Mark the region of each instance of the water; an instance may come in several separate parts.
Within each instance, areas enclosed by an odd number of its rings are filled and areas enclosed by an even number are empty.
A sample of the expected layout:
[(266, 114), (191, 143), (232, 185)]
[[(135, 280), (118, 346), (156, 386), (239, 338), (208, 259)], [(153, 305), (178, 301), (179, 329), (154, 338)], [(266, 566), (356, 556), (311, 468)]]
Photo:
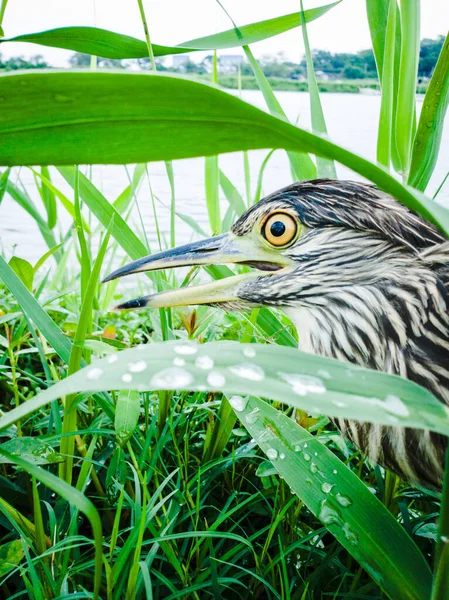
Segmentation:
[[(330, 137), (334, 141), (371, 160), (375, 159), (378, 117), (380, 106), (380, 96), (360, 94), (322, 94), (322, 101)], [(48, 249), (32, 218), (6, 195), (0, 207), (0, 232), (1, 248), (9, 259), (13, 253), (34, 263)], [(174, 168), (177, 204), (177, 211), (190, 216), (209, 234), (209, 229), (204, 194), (204, 158), (174, 161)], [(163, 238), (169, 239), (169, 216), (170, 190), (164, 163), (150, 163), (148, 170), (152, 189), (157, 199), (157, 215)], [(129, 182), (125, 168), (121, 166), (96, 166), (92, 168), (93, 180), (109, 201), (114, 201)], [(280, 150), (274, 153), (266, 168), (263, 185), (263, 193), (267, 194), (290, 183), (291, 179), (288, 161), (284, 152)], [(304, 127), (310, 128), (309, 94), (297, 92), (278, 92), (277, 96), (289, 118)], [(158, 250), (157, 236), (147, 179), (144, 175), (138, 198), (145, 236), (152, 250)], [(219, 165), (244, 197), (245, 184), (242, 153), (235, 153), (220, 156)], [(428, 190), (429, 195), (434, 192), (447, 172), (449, 160), (449, 119), (447, 119), (442, 141), (440, 158)], [(43, 213), (42, 205), (36, 189), (32, 173), (27, 169), (15, 168), (11, 176), (14, 183), (20, 178), (39, 209)], [(268, 151), (250, 151), (252, 193), (255, 189), (259, 168)], [(187, 224), (177, 217), (176, 224), (176, 244), (186, 243), (196, 236)], [(260, 91), (248, 91), (243, 92), (243, 98), (261, 108), (266, 108)], [(58, 173), (53, 172), (54, 182), (69, 198), (73, 198), (73, 191)], [(59, 205), (58, 225), (65, 233), (72, 220)], [(132, 228), (143, 238), (142, 226), (137, 210), (134, 210), (129, 221)], [(337, 165), (339, 178), (362, 179), (347, 168)], [(449, 206), (449, 182), (439, 195), (440, 201)], [(222, 208), (223, 216), (228, 204), (223, 199)], [(422, 105), (421, 97), (418, 101), (418, 111)]]

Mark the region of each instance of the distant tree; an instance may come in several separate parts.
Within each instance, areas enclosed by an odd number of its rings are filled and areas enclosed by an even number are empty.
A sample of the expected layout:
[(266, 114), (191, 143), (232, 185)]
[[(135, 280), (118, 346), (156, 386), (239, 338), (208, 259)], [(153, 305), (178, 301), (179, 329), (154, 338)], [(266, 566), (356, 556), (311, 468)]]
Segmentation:
[(343, 70), (342, 74), (344, 78), (349, 79), (362, 79), (366, 77), (366, 75), (363, 69), (358, 66), (355, 66), (347, 65)]
[[(69, 63), (72, 68), (86, 68), (90, 67), (91, 61), (91, 55), (82, 53), (75, 52), (69, 59)], [(128, 66), (121, 60), (117, 60), (101, 57), (97, 57), (97, 64), (99, 68), (109, 68), (122, 69)]]
[(3, 61), (0, 55), (0, 69), (8, 70), (33, 69), (38, 69), (49, 68), (50, 66), (43, 58), (41, 55), (35, 55), (26, 60), (22, 56), (16, 57), (12, 57)]
[(431, 76), (441, 50), (444, 40), (444, 36), (439, 36), (436, 40), (428, 39), (423, 39), (421, 42), (419, 62), (418, 75), (422, 77), (429, 77)]

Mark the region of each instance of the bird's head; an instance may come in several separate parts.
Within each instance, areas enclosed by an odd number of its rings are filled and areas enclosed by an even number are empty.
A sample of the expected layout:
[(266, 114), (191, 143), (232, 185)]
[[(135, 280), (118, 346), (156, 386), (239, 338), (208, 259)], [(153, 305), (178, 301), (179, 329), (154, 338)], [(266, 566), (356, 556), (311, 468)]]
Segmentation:
[(431, 225), (373, 186), (349, 181), (316, 180), (293, 184), (265, 197), (245, 212), (227, 233), (141, 258), (111, 273), (104, 281), (135, 273), (177, 267), (228, 264), (249, 265), (257, 270), (208, 283), (163, 292), (125, 302), (117, 309), (156, 308), (203, 304), (240, 309), (266, 305), (284, 307), (321, 303), (326, 295), (351, 286), (367, 284), (387, 275), (393, 261), (401, 263), (407, 255), (411, 258), (420, 250), (444, 240), (443, 236)]

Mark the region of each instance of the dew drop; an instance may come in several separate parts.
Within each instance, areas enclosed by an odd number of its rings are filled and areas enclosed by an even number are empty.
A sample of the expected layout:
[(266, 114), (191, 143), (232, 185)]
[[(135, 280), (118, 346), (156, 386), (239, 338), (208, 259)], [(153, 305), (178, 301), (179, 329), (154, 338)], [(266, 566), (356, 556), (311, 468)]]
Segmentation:
[(313, 474), (317, 473), (318, 469), (317, 465), (316, 465), (313, 461), (310, 466), (310, 470)]
[(143, 372), (147, 367), (147, 363), (143, 360), (139, 360), (139, 361), (129, 363), (128, 367), (129, 367), (130, 372), (135, 373)]
[(256, 422), (259, 416), (260, 409), (257, 407), (255, 407), (252, 411), (245, 416), (245, 421), (250, 424), (252, 424)]
[(263, 370), (259, 366), (247, 363), (242, 364), (229, 367), (229, 370), (234, 374), (241, 378), (250, 380), (251, 381), (260, 381), (264, 379), (265, 375)]
[(224, 375), (216, 371), (213, 371), (208, 374), (207, 379), (208, 384), (214, 387), (220, 387), (224, 385), (226, 380), (225, 379)]
[(86, 375), (87, 379), (91, 380), (95, 380), (99, 378), (103, 375), (103, 370), (97, 367), (90, 368)]
[(337, 470), (335, 468), (333, 471), (333, 474), (337, 474)]
[(292, 374), (280, 372), (277, 374), (292, 387), (292, 391), (298, 395), (303, 396), (307, 395), (309, 393), (326, 393), (326, 387), (320, 379), (312, 376), (300, 374)]
[(392, 395), (388, 395), (386, 398), (384, 403), (386, 410), (398, 416), (406, 417), (409, 416), (409, 411), (407, 407), (404, 403), (399, 397)]
[(314, 452), (314, 456), (318, 456), (318, 452)]
[(271, 460), (276, 460), (278, 456), (278, 452), (277, 450), (273, 448), (269, 448), (266, 452), (266, 456)]
[(294, 450), (296, 452), (300, 452), (302, 449), (300, 445), (295, 445)]
[(182, 367), (185, 365), (185, 359), (184, 359), (180, 357), (176, 357), (173, 359), (173, 363), (175, 366)]
[(165, 388), (172, 389), (176, 389), (179, 387), (183, 387), (191, 385), (194, 380), (191, 374), (182, 368), (174, 367), (167, 368), (154, 375), (151, 380), (151, 385), (156, 389)]
[(449, 537), (442, 535), (441, 537), (440, 535), (440, 539), (444, 544), (449, 543)]
[(324, 370), (319, 370), (318, 373), (318, 375), (324, 379), (330, 379), (332, 378), (328, 371)]
[(195, 365), (199, 368), (206, 370), (214, 368), (213, 367), (214, 363), (213, 359), (208, 356), (202, 356), (198, 357), (195, 362)]
[(248, 403), (248, 399), (246, 396), (245, 398), (241, 396), (233, 395), (229, 400), (230, 405), (238, 412), (244, 411)]
[(323, 523), (327, 525), (336, 524), (342, 526), (343, 522), (340, 512), (336, 509), (328, 505), (327, 501), (325, 498), (321, 503), (319, 512), (318, 517)]
[(284, 460), (286, 456), (284, 453), (280, 453), (279, 458), (282, 460)]
[(341, 401), (335, 400), (330, 401), (336, 406), (340, 408), (342, 408), (346, 406), (346, 403), (345, 403)]
[(348, 523), (345, 522), (342, 527), (343, 532), (345, 536), (345, 537), (350, 544), (354, 546), (358, 544), (358, 538), (357, 534), (353, 531), (351, 529)]
[(132, 375), (129, 373), (124, 373), (121, 378), (123, 382), (128, 383), (130, 383), (132, 380)]
[(108, 356), (107, 361), (109, 364), (113, 364), (114, 363), (118, 360), (118, 356), (115, 354), (111, 354), (113, 355)]
[(256, 355), (256, 351), (252, 348), (248, 346), (245, 346), (243, 350), (243, 355), (248, 358), (254, 358)]
[(174, 351), (178, 354), (183, 355), (193, 355), (197, 353), (197, 349), (195, 345), (191, 344), (181, 344), (183, 345), (178, 345), (174, 347)]
[(343, 495), (339, 493), (336, 494), (336, 499), (339, 504), (344, 507), (349, 507), (352, 503), (352, 501), (348, 497)]
[(306, 443), (304, 443), (304, 448), (307, 448), (308, 446), (308, 444)]
[(311, 457), (308, 453), (304, 453), (303, 458), (304, 456), (304, 458), (308, 463), (311, 459)]
[(324, 482), (321, 486), (321, 490), (325, 493), (327, 494), (330, 493), (330, 492), (334, 486), (334, 485), (327, 482)]

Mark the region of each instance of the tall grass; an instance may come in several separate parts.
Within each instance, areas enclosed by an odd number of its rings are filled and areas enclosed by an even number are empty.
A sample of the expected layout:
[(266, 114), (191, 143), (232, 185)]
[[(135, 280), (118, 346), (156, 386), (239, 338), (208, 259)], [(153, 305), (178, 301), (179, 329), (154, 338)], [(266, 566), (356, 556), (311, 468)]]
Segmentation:
[[(106, 311), (120, 295), (114, 282), (99, 287), (100, 274), (127, 257), (134, 260), (149, 252), (144, 233), (131, 225), (130, 215), (149, 160), (166, 160), (170, 232), (167, 240), (158, 232), (159, 247), (176, 245), (176, 216), (192, 229), (192, 235), (207, 235), (196, 221), (180, 212), (175, 158), (206, 155), (204, 197), (211, 233), (227, 230), (245, 208), (262, 197), (264, 170), (274, 151), (269, 150), (252, 185), (247, 151), (256, 148), (284, 148), (288, 152), (293, 179), (333, 175), (336, 160), (370, 179), (449, 232), (449, 213), (423, 195), (435, 165), (448, 99), (448, 46), (446, 42), (423, 105), (422, 116), (415, 127), (416, 59), (419, 47), (419, 2), (367, 1), (367, 12), (382, 89), (377, 155), (381, 168), (317, 135), (327, 132), (308, 42), (307, 22), (325, 14), (336, 4), (243, 26), (173, 47), (153, 45), (142, 1), (137, 2), (146, 41), (94, 28), (67, 28), (19, 36), (21, 40), (117, 58), (151, 57), (174, 53), (241, 46), (252, 67), (271, 116), (210, 86), (176, 78), (149, 75), (90, 73), (38, 73), (0, 77), (0, 95), (6, 102), (0, 121), (0, 163), (8, 167), (0, 175), (0, 202), (6, 194), (33, 218), (49, 250), (33, 265), (19, 256), (0, 260), (0, 389), (2, 401), (0, 459), (0, 594), (6, 598), (233, 598), (379, 598), (439, 600), (449, 597), (448, 484), (442, 494), (413, 489), (373, 466), (333, 429), (328, 415), (389, 424), (389, 407), (359, 399), (394, 392), (408, 409), (400, 424), (449, 434), (446, 410), (429, 392), (399, 378), (354, 367), (352, 372), (336, 361), (296, 352), (297, 331), (282, 313), (261, 308), (248, 315), (204, 308), (120, 314)], [(307, 59), (314, 134), (290, 124), (251, 51), (250, 43), (301, 26)], [(72, 165), (83, 163), (138, 163), (118, 198), (107, 198), (92, 181), (91, 170)], [(315, 377), (324, 370), (331, 374), (325, 394), (300, 396), (276, 374), (279, 366), (294, 373), (300, 363), (302, 373)], [(220, 167), (219, 153), (244, 150), (245, 190), (240, 190)], [(148, 275), (144, 287), (159, 290), (186, 285), (197, 275), (195, 270), (179, 281), (174, 273)], [(16, 166), (33, 164), (38, 204), (28, 194)], [(208, 267), (206, 275), (219, 280), (233, 272), (227, 267)], [(60, 226), (62, 210), (73, 220), (67, 232)], [(159, 198), (151, 191), (154, 220), (158, 223)], [(70, 191), (65, 193), (56, 182), (61, 174)]]

